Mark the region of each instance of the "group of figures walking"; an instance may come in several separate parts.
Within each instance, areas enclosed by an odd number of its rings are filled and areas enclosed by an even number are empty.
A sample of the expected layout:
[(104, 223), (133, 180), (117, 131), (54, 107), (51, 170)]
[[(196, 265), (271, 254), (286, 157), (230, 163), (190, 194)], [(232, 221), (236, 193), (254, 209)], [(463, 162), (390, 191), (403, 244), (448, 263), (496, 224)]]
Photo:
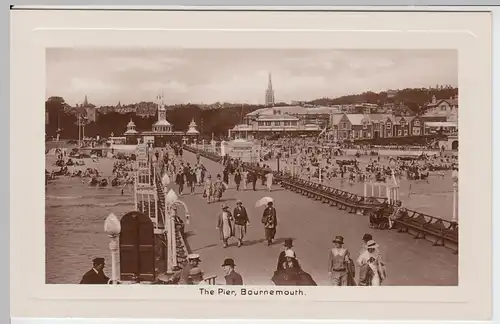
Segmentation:
[[(219, 232), (224, 248), (228, 247), (228, 240), (234, 236), (238, 241), (237, 247), (241, 247), (243, 244), (243, 240), (247, 231), (247, 225), (250, 223), (247, 211), (239, 199), (232, 214), (227, 204), (222, 204), (222, 211), (218, 214), (216, 228)], [(277, 222), (276, 210), (273, 205), (273, 201), (269, 201), (263, 213), (261, 221), (264, 226), (265, 238), (269, 247), (272, 244), (276, 234)]]

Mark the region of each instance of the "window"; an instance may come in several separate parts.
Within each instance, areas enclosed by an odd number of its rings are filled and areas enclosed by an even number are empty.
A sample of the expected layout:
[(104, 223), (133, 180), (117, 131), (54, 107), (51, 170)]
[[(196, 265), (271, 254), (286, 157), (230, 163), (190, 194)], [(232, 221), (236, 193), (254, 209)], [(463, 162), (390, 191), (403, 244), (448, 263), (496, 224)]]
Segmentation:
[(290, 126), (290, 121), (284, 121), (284, 126)]
[(264, 126), (264, 122), (260, 121), (258, 122), (258, 126)]
[(386, 126), (387, 129), (389, 129), (393, 126), (392, 125), (391, 123), (387, 123)]
[(279, 121), (275, 121), (274, 124), (276, 126), (280, 126), (280, 122)]
[(367, 132), (365, 130), (362, 134), (363, 139), (364, 138), (365, 138), (369, 137), (367, 136)]
[(446, 105), (441, 105), (441, 111), (446, 111)]
[(420, 135), (421, 130), (420, 127), (414, 127), (413, 130), (413, 135)]
[(397, 133), (398, 136), (401, 136), (402, 134), (402, 132), (400, 128)]
[(392, 137), (392, 131), (388, 131), (387, 133), (387, 137)]
[(342, 138), (347, 138), (347, 133), (348, 132), (344, 131), (342, 133)]
[(415, 120), (414, 122), (414, 126), (420, 126), (420, 121), (419, 120)]
[(404, 136), (408, 136), (408, 129), (405, 129), (404, 132)]
[(297, 126), (297, 121), (293, 121), (291, 122), (292, 126)]
[(271, 126), (271, 122), (270, 121), (266, 121), (265, 124), (267, 126)]
[(367, 129), (367, 122), (364, 122), (363, 125), (363, 129)]
[(347, 123), (346, 122), (342, 122), (341, 125), (341, 129), (347, 129)]

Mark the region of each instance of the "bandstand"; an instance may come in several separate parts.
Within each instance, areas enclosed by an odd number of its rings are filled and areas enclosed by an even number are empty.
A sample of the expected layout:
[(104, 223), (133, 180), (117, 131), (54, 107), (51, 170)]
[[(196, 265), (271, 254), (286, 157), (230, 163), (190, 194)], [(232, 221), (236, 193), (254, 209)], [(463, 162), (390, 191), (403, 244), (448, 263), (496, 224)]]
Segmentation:
[(140, 133), (136, 130), (136, 126), (132, 119), (131, 118), (129, 122), (127, 125), (127, 130), (124, 134), (124, 135), (126, 139), (126, 144), (137, 144), (137, 138), (139, 137)]
[(196, 143), (200, 133), (199, 132), (197, 129), (197, 125), (193, 118), (189, 125), (186, 134), (186, 143), (184, 143), (185, 145), (193, 143)]

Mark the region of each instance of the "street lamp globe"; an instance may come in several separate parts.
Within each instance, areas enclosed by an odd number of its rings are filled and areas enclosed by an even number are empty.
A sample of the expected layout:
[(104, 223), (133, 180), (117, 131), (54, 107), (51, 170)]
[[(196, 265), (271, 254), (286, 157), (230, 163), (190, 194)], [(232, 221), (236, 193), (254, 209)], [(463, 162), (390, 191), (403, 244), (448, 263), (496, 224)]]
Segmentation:
[(104, 230), (108, 235), (112, 236), (116, 236), (120, 234), (121, 230), (121, 226), (120, 222), (116, 216), (112, 213), (110, 213), (106, 219), (104, 225)]
[(177, 201), (178, 199), (178, 197), (175, 192), (174, 192), (171, 188), (165, 197), (165, 201), (167, 204), (171, 204)]

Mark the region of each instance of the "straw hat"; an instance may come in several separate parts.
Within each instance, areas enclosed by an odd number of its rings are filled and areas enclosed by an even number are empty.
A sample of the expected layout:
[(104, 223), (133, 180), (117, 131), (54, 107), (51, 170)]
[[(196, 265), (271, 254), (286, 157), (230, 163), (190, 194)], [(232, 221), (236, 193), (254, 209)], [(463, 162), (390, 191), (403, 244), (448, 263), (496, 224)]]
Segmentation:
[(293, 251), (289, 249), (290, 250), (286, 250), (285, 253), (285, 257), (294, 258), (296, 257), (294, 251)]
[(344, 238), (341, 236), (335, 236), (335, 237), (332, 242), (335, 243), (344, 244)]
[(367, 248), (377, 248), (380, 246), (373, 240), (371, 240), (367, 242), (366, 245)]

